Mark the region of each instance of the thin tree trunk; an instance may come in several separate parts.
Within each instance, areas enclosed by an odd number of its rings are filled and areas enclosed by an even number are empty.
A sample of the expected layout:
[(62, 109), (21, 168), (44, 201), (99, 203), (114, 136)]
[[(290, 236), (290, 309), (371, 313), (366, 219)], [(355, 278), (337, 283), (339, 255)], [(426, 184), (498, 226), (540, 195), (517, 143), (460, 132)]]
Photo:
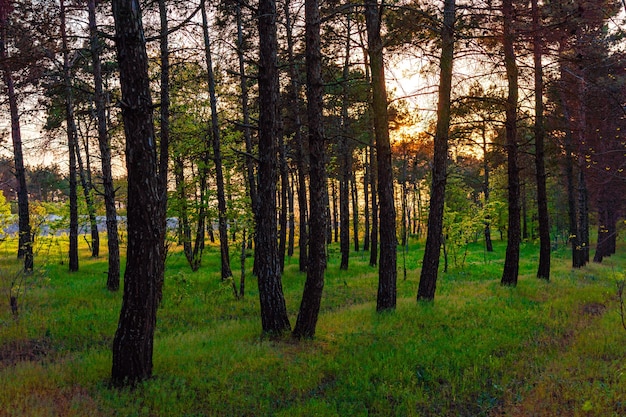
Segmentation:
[(282, 134), (279, 138), (279, 171), (281, 188), (280, 186), (280, 196), (279, 229), (279, 257), (281, 268), (281, 272), (284, 271), (287, 240), (288, 204), (288, 194), (289, 182), (284, 137)]
[[(170, 78), (169, 73), (170, 69), (169, 58), (170, 53), (168, 39), (169, 34), (167, 9), (166, 0), (159, 0), (160, 32), (160, 49), (161, 71), (160, 81), (161, 85), (160, 94), (161, 105), (160, 106), (160, 137), (158, 161), (158, 183), (161, 205), (160, 210), (161, 216), (158, 220), (161, 224), (164, 234), (167, 233), (166, 224), (168, 180), (170, 117), (170, 101), (169, 92)], [(157, 278), (156, 287), (157, 304), (161, 302), (164, 282), (164, 268)], [(165, 239), (163, 239), (162, 247), (163, 264), (167, 253), (167, 249)]]
[(110, 138), (107, 131), (107, 126), (105, 102), (103, 87), (99, 40), (96, 22), (96, 5), (95, 0), (87, 0), (89, 18), (90, 42), (95, 91), (94, 98), (98, 130), (98, 141), (101, 159), (102, 180), (106, 219), (108, 255), (107, 287), (110, 292), (119, 290), (120, 270), (119, 240), (118, 233), (117, 212), (115, 204), (115, 189), (113, 183), (111, 164), (111, 147)]
[(377, 311), (395, 309), (396, 303), (396, 288), (397, 276), (396, 259), (397, 255), (396, 250), (397, 245), (395, 215), (392, 165), (388, 123), (387, 100), (384, 71), (383, 52), (383, 45), (381, 35), (381, 19), (382, 6), (379, 6), (377, 0), (365, 0), (365, 14), (368, 43), (368, 52), (370, 63), (372, 82), (372, 98), (374, 117), (374, 127), (376, 140), (378, 187), (378, 195), (380, 207), (380, 254), (379, 277), (377, 300)]
[(65, 92), (65, 103), (66, 121), (69, 155), (69, 200), (70, 214), (69, 247), (69, 271), (78, 271), (79, 267), (78, 248), (78, 215), (77, 192), (77, 164), (76, 160), (77, 148), (77, 131), (74, 117), (73, 102), (73, 95), (71, 81), (69, 55), (67, 40), (65, 12), (65, 7), (64, 0), (60, 0), (60, 26), (63, 54), (63, 72)]
[(339, 201), (340, 199), (340, 244), (341, 258), (340, 269), (347, 270), (349, 265), (350, 243), (350, 222), (349, 203), (350, 197), (349, 186), (352, 170), (352, 148), (349, 141), (350, 132), (351, 127), (348, 109), (349, 105), (348, 88), (348, 82), (350, 65), (351, 31), (351, 25), (350, 14), (347, 12), (346, 17), (347, 21), (346, 26), (346, 40), (344, 52), (345, 56), (342, 74), (342, 103), (341, 122), (342, 124), (339, 156), (340, 160)]
[(232, 276), (232, 272), (230, 266), (230, 262), (228, 238), (228, 227), (226, 213), (226, 206), (224, 180), (222, 161), (220, 131), (217, 110), (217, 103), (215, 81), (213, 70), (210, 38), (209, 37), (208, 24), (205, 1), (202, 0), (201, 9), (205, 50), (205, 57), (207, 68), (207, 77), (211, 109), (211, 124), (213, 156), (215, 167), (215, 171), (218, 206), (218, 226), (220, 238), (221, 266), (221, 277), (223, 281)]
[(353, 171), (351, 178), (351, 184), (352, 206), (352, 216), (353, 228), (354, 248), (355, 252), (359, 252), (360, 248), (359, 241), (359, 216), (358, 193), (356, 175)]
[(549, 280), (550, 274), (550, 226), (546, 181), (545, 156), (544, 143), (545, 139), (543, 97), (543, 88), (542, 41), (540, 33), (541, 26), (539, 5), (537, 0), (531, 0), (534, 37), (533, 35), (533, 46), (535, 89), (535, 123), (534, 127), (535, 141), (535, 160), (537, 191), (538, 215), (540, 246), (539, 263), (537, 273), (537, 277), (542, 279)]
[[(298, 187), (299, 227), (299, 270), (304, 273), (307, 268), (307, 259), (308, 238), (306, 184), (306, 153), (304, 145), (304, 139), (302, 135), (302, 123), (300, 113), (301, 106), (300, 99), (300, 84), (298, 78), (298, 71), (294, 53), (293, 27), (290, 8), (291, 1), (287, 0), (284, 4), (285, 21), (287, 42), (287, 50), (289, 66), (290, 88), (289, 92), (291, 101), (291, 108), (294, 127), (294, 140), (296, 152), (296, 164)], [(296, 225), (292, 222), (292, 228)]]
[(260, 0), (258, 6), (259, 62), (258, 78), (259, 92), (259, 195), (264, 197), (259, 202), (258, 210), (256, 214), (257, 234), (256, 244), (259, 292), (263, 333), (277, 335), (289, 331), (290, 327), (282, 286), (277, 244), (276, 198), (277, 171), (278, 103), (279, 86), (277, 64), (277, 35), (276, 20), (277, 16), (275, 0)]
[(127, 208), (128, 230), (127, 262), (124, 278), (124, 294), (118, 326), (113, 343), (112, 380), (115, 385), (133, 384), (152, 376), (152, 361), (154, 330), (156, 325), (157, 297), (157, 286), (164, 269), (164, 240), (165, 234), (162, 198), (157, 172), (157, 156), (152, 112), (153, 108), (149, 86), (148, 61), (142, 24), (141, 9), (138, 0), (113, 0), (112, 5), (115, 27), (117, 52), (120, 74), (122, 114), (126, 139), (126, 159), (128, 174), (128, 203)]
[[(100, 242), (96, 216), (96, 211), (92, 196), (92, 185), (89, 179), (89, 167), (85, 168), (84, 163), (83, 165), (81, 150), (79, 145), (79, 141), (75, 141), (75, 146), (76, 158), (79, 176), (83, 190), (83, 194), (85, 198), (86, 206), (90, 225), (92, 257), (96, 259), (99, 255), (99, 242)], [(85, 153), (87, 159), (89, 158), (87, 149)]]
[(502, 11), (504, 17), (503, 42), (505, 66), (508, 84), (508, 97), (505, 104), (506, 118), (505, 124), (506, 132), (506, 140), (508, 183), (508, 200), (509, 208), (507, 242), (505, 261), (501, 283), (502, 285), (511, 286), (517, 286), (519, 267), (519, 253), (521, 236), (520, 217), (520, 193), (519, 170), (517, 158), (518, 147), (517, 140), (517, 112), (518, 90), (518, 71), (513, 43), (514, 39), (512, 28), (514, 12), (511, 0), (503, 0)]
[(454, 42), (455, 0), (445, 0), (444, 5), (444, 22), (442, 30), (442, 51), (440, 61), (440, 80), (437, 124), (435, 137), (432, 173), (432, 180), (426, 244), (417, 296), (418, 300), (432, 301), (435, 296), (440, 254), (442, 242), (445, 191), (447, 176), (446, 169), (448, 154), (448, 144), (450, 121), (450, 105)]
[[(18, 210), (18, 246), (17, 257), (24, 260), (23, 267), (25, 272), (29, 272), (33, 270), (34, 264), (32, 242), (33, 244), (33, 238), (30, 226), (28, 192), (25, 171), (23, 154), (18, 100), (11, 70), (6, 62), (8, 57), (7, 50), (7, 28), (8, 10), (3, 10), (0, 16), (0, 61), (2, 64), (2, 74), (7, 93), (10, 111), (11, 133), (14, 157), (14, 174), (16, 178), (18, 186), (17, 190)], [(17, 311), (17, 299), (15, 299), (15, 314)]]
[(294, 195), (294, 186), (295, 188), (293, 177), (288, 183), (288, 203), (289, 207), (288, 218), (288, 242), (287, 255), (290, 259), (294, 255), (295, 238), (295, 218)]
[(326, 258), (324, 236), (326, 225), (325, 206), (326, 180), (324, 140), (322, 123), (323, 107), (323, 84), (321, 70), (320, 21), (319, 4), (318, 0), (305, 0), (305, 26), (307, 77), (307, 97), (308, 101), (307, 110), (309, 126), (308, 138), (310, 162), (310, 201), (311, 213), (309, 221), (310, 231), (308, 268), (304, 289), (297, 320), (293, 333), (294, 338), (312, 338), (315, 333), (324, 285), (324, 274), (326, 266)]
[[(483, 122), (482, 131), (482, 137), (483, 161), (483, 183), (484, 203), (485, 207), (489, 208), (490, 196), (490, 170), (487, 156), (488, 146), (486, 136), (486, 128)], [(485, 225), (484, 229), (485, 243), (487, 252), (493, 252), (493, 245), (491, 237), (491, 215), (487, 214), (485, 217)]]
[(364, 200), (364, 239), (363, 250), (367, 252), (370, 250), (370, 192), (370, 169), (369, 152), (369, 148), (370, 147), (366, 146), (365, 151), (365, 164), (363, 180)]

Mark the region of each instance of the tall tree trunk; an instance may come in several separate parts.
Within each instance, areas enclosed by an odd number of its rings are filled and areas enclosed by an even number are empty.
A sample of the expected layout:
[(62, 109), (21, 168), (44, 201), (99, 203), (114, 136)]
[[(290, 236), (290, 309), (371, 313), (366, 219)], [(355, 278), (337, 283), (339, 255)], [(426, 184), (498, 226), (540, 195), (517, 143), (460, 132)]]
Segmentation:
[(7, 29), (8, 9), (5, 9), (0, 16), (0, 62), (2, 66), (1, 70), (7, 93), (10, 111), (11, 133), (14, 157), (14, 174), (16, 178), (18, 186), (17, 190), (18, 210), (18, 246), (17, 257), (24, 260), (23, 267), (25, 272), (31, 272), (34, 266), (33, 249), (32, 245), (33, 241), (29, 216), (29, 204), (23, 154), (18, 100), (16, 92), (11, 68), (7, 62), (8, 57), (7, 48)]
[(119, 290), (120, 270), (119, 240), (118, 233), (117, 212), (115, 204), (115, 191), (112, 174), (111, 163), (111, 147), (110, 138), (107, 131), (107, 126), (105, 102), (100, 55), (100, 48), (98, 32), (96, 22), (96, 0), (87, 0), (89, 19), (90, 43), (95, 91), (94, 97), (98, 131), (98, 141), (101, 159), (102, 181), (106, 220), (108, 255), (107, 287), (110, 292)]
[[(258, 210), (259, 202), (256, 176), (255, 171), (255, 162), (253, 156), (253, 148), (249, 107), (248, 80), (245, 70), (245, 49), (243, 33), (243, 25), (242, 6), (240, 1), (236, 1), (237, 41), (237, 53), (239, 68), (239, 80), (241, 96), (243, 131), (246, 153), (246, 180), (251, 203), (252, 212), (255, 217)], [(253, 274), (258, 275), (256, 251), (255, 253), (253, 269)], [(256, 229), (251, 234), (254, 241), (256, 241)], [(213, 227), (209, 227), (210, 232)]]
[(383, 45), (381, 35), (381, 24), (382, 6), (379, 6), (377, 0), (365, 0), (365, 12), (368, 43), (368, 52), (370, 63), (372, 83), (372, 97), (377, 158), (378, 194), (380, 209), (380, 254), (379, 277), (377, 300), (377, 311), (394, 309), (396, 305), (396, 284), (397, 280), (396, 257), (396, 249), (397, 245), (396, 232), (392, 165), (388, 123), (387, 98), (385, 82), (383, 55)]
[(126, 141), (126, 161), (128, 173), (128, 203), (127, 208), (128, 234), (127, 258), (124, 279), (124, 293), (121, 312), (113, 343), (112, 380), (115, 385), (133, 384), (152, 376), (152, 358), (157, 306), (157, 284), (164, 271), (164, 241), (165, 233), (162, 194), (157, 176), (157, 162), (155, 134), (152, 114), (153, 108), (149, 85), (148, 64), (140, 5), (138, 0), (112, 0), (112, 7), (115, 24), (116, 43), (122, 95), (121, 105)]
[(256, 243), (258, 278), (263, 333), (278, 335), (290, 330), (290, 326), (282, 286), (277, 244), (276, 198), (277, 176), (278, 99), (279, 89), (277, 62), (277, 33), (276, 22), (277, 16), (275, 0), (260, 0), (258, 7), (258, 27), (260, 56), (258, 74), (259, 96), (259, 197), (259, 206), (256, 214), (257, 236)]
[(445, 0), (444, 5), (444, 21), (442, 29), (442, 51), (440, 61), (440, 79), (437, 123), (434, 146), (434, 154), (432, 170), (432, 180), (426, 244), (417, 296), (418, 300), (433, 300), (435, 295), (443, 230), (443, 217), (447, 174), (446, 169), (448, 155), (448, 144), (450, 120), (450, 105), (454, 42), (455, 0)]
[(223, 281), (232, 276), (232, 272), (230, 266), (230, 262), (228, 238), (228, 227), (227, 218), (224, 179), (222, 161), (220, 131), (217, 110), (217, 104), (215, 80), (213, 71), (211, 45), (209, 35), (205, 0), (202, 0), (201, 9), (205, 50), (205, 57), (207, 68), (207, 77), (211, 109), (211, 124), (213, 156), (215, 167), (215, 171), (218, 206), (218, 226), (220, 238), (221, 266), (221, 277)]
[[(160, 110), (160, 137), (158, 161), (158, 183), (161, 207), (161, 218), (157, 220), (160, 221), (163, 229), (164, 237), (167, 232), (166, 225), (168, 178), (170, 122), (170, 94), (169, 90), (170, 80), (169, 47), (168, 38), (169, 34), (168, 19), (168, 13), (166, 0), (158, 0), (159, 7), (160, 25), (159, 36), (160, 34), (160, 54), (161, 66), (160, 85), (161, 83), (160, 96), (161, 103)], [(162, 293), (164, 282), (164, 268), (157, 278), (156, 298), (159, 305), (162, 298)], [(163, 239), (162, 247), (163, 264), (167, 253), (165, 239)]]
[(70, 214), (69, 247), (69, 271), (78, 271), (79, 267), (78, 248), (78, 215), (77, 192), (77, 164), (76, 160), (77, 148), (77, 130), (74, 117), (73, 100), (73, 95), (71, 81), (69, 54), (67, 40), (65, 10), (64, 0), (60, 0), (60, 26), (63, 54), (63, 73), (65, 92), (65, 110), (69, 155), (69, 200)]
[(340, 244), (341, 258), (340, 269), (347, 270), (349, 264), (350, 242), (350, 221), (349, 204), (350, 196), (349, 187), (352, 171), (352, 147), (350, 142), (351, 128), (350, 119), (348, 109), (349, 105), (348, 88), (349, 71), (350, 67), (351, 29), (351, 17), (349, 13), (346, 14), (346, 40), (344, 52), (345, 56), (342, 74), (342, 103), (341, 122), (342, 124), (340, 146), (340, 188), (339, 192), (340, 208)]
[(309, 127), (308, 136), (310, 163), (310, 205), (311, 209), (309, 221), (310, 230), (308, 268), (304, 289), (297, 320), (293, 333), (295, 338), (312, 338), (315, 333), (324, 285), (324, 274), (326, 266), (326, 259), (324, 233), (326, 226), (325, 194), (327, 194), (324, 141), (322, 120), (323, 110), (323, 85), (321, 69), (322, 62), (320, 40), (320, 17), (318, 0), (305, 0), (305, 28), (307, 76), (307, 110)]
[(511, 0), (503, 0), (502, 11), (504, 19), (503, 38), (504, 58), (508, 84), (508, 95), (505, 105), (506, 119), (505, 123), (506, 133), (506, 140), (508, 183), (508, 222), (507, 245), (504, 268), (501, 280), (501, 285), (513, 286), (517, 285), (519, 269), (519, 255), (521, 235), (520, 214), (520, 191), (519, 170), (517, 158), (518, 147), (517, 140), (517, 112), (518, 90), (518, 71), (513, 43), (514, 39), (513, 28), (514, 11)]
[(287, 49), (289, 64), (290, 89), (291, 107), (294, 126), (294, 140), (296, 152), (296, 163), (298, 187), (299, 227), (299, 270), (304, 273), (307, 268), (308, 229), (307, 220), (308, 214), (306, 192), (306, 153), (304, 145), (304, 139), (302, 136), (302, 123), (300, 115), (300, 84), (298, 78), (298, 71), (294, 53), (293, 27), (290, 8), (291, 2), (292, 1), (288, 0), (284, 2), (286, 34), (287, 38)]
[(531, 0), (532, 11), (533, 29), (534, 33), (533, 38), (534, 75), (535, 85), (535, 123), (534, 127), (535, 141), (535, 159), (538, 213), (540, 246), (539, 263), (537, 273), (537, 277), (542, 279), (549, 280), (550, 274), (550, 226), (546, 181), (545, 156), (544, 144), (545, 134), (544, 123), (543, 88), (544, 84), (543, 80), (542, 47), (540, 12), (538, 2), (538, 0)]

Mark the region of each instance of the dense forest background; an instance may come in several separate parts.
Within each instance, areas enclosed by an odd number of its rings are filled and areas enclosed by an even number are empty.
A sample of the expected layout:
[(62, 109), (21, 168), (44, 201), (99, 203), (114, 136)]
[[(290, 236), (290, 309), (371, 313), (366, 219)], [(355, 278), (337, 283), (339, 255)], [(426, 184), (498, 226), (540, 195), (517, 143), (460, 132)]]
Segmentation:
[[(307, 339), (314, 336), (323, 292), (328, 245), (339, 242), (342, 271), (351, 267), (350, 253), (363, 252), (378, 271), (377, 312), (395, 309), (398, 273), (407, 272), (400, 262), (412, 239), (425, 244), (416, 299), (428, 302), (435, 298), (438, 272), (465, 263), (468, 245), (483, 241), (486, 253), (493, 251), (493, 240), (506, 240), (506, 255), (501, 273), (501, 285), (517, 286), (521, 243), (538, 241), (537, 277), (549, 281), (551, 251), (570, 244), (573, 268), (614, 255), (624, 213), (626, 142), (622, 129), (626, 115), (624, 5), (617, 1), (548, 1), (444, 2), (403, 1), (351, 3), (331, 0), (187, 1), (1, 1), (0, 6), (0, 70), (2, 74), (4, 123), (0, 172), (2, 230), (17, 223), (17, 253), (27, 274), (37, 267), (37, 241), (43, 229), (69, 234), (66, 261), (70, 272), (80, 270), (79, 238), (84, 235), (93, 258), (100, 256), (100, 235), (106, 230), (108, 290), (118, 291), (122, 270), (124, 298), (113, 348), (113, 382), (122, 385), (151, 377), (156, 313), (162, 299), (165, 259), (180, 245), (191, 271), (201, 269), (207, 241), (220, 245), (220, 279), (231, 287), (235, 297), (245, 296), (245, 255), (241, 277), (233, 277), (231, 254), (254, 250), (252, 272), (257, 278), (263, 334)], [(297, 320), (292, 330), (285, 303), (280, 275), (293, 255), (306, 278)], [(10, 290), (10, 307), (19, 314), (19, 291)]]

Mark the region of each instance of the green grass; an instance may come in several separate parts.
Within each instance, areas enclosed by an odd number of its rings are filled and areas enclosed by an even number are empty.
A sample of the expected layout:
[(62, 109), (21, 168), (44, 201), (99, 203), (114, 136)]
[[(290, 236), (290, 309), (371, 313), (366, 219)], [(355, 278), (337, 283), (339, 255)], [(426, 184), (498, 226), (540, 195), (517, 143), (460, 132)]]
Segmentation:
[[(471, 244), (462, 267), (451, 265), (448, 273), (440, 273), (435, 303), (415, 302), (423, 244), (412, 242), (407, 255), (407, 280), (403, 280), (402, 255), (399, 251), (398, 308), (393, 312), (375, 313), (377, 274), (364, 253), (352, 253), (348, 272), (339, 270), (339, 251), (332, 245), (316, 339), (308, 341), (271, 340), (261, 337), (257, 285), (250, 273), (252, 261), (249, 257), (245, 299), (235, 301), (230, 284), (219, 282), (219, 247), (208, 247), (200, 270), (192, 274), (179, 250), (173, 250), (168, 259), (163, 304), (159, 311), (154, 354), (154, 378), (132, 389), (113, 389), (109, 384), (112, 338), (116, 329), (122, 294), (106, 291), (106, 258), (90, 259), (87, 248), (82, 248), (80, 272), (68, 273), (59, 241), (35, 259), (40, 268), (26, 279), (20, 298), (20, 317), (13, 319), (8, 304), (8, 282), (19, 270), (10, 241), (0, 245), (0, 416), (488, 416), (613, 416), (626, 415), (626, 331), (621, 327), (615, 281), (624, 278), (624, 254), (572, 271), (566, 247), (553, 253), (552, 281), (547, 283), (534, 278), (538, 248), (529, 242), (522, 245), (519, 286), (512, 288), (499, 286), (505, 243), (496, 241), (495, 254), (485, 253), (482, 244)], [(290, 318), (294, 324), (305, 278), (295, 258), (287, 261), (283, 282)], [(233, 267), (240, 264), (233, 252)]]

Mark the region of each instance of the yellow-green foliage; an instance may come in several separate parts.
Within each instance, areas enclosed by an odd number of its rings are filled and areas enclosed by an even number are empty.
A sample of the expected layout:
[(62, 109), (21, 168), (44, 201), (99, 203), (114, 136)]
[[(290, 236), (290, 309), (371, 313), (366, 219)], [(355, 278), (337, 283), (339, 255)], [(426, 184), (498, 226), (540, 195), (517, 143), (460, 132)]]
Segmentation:
[[(181, 252), (173, 249), (168, 259), (163, 303), (158, 318), (154, 356), (154, 378), (132, 389), (112, 389), (108, 383), (111, 364), (110, 350), (121, 302), (121, 292), (113, 295), (106, 290), (106, 258), (92, 260), (82, 251), (81, 270), (71, 275), (52, 246), (45, 272), (31, 278), (23, 295), (19, 319), (12, 318), (3, 297), (0, 311), (0, 416), (486, 416), (495, 415), (592, 416), (626, 416), (626, 332), (621, 326), (614, 282), (622, 276), (623, 257), (612, 257), (606, 263), (571, 272), (567, 251), (555, 252), (551, 283), (535, 279), (537, 246), (522, 244), (522, 272), (517, 289), (499, 286), (504, 244), (496, 241), (496, 254), (485, 254), (481, 244), (469, 244), (465, 268), (441, 274), (435, 303), (417, 303), (415, 299), (423, 242), (409, 247), (407, 279), (398, 281), (399, 300), (396, 312), (375, 313), (377, 271), (368, 266), (369, 256), (352, 252), (349, 271), (339, 271), (339, 254), (332, 245), (316, 339), (297, 343), (288, 337), (272, 341), (261, 336), (256, 282), (248, 270), (246, 298), (236, 301), (229, 282), (221, 282), (219, 274), (219, 247), (208, 246), (201, 271), (191, 273)], [(288, 260), (283, 281), (290, 316), (294, 324), (305, 276), (298, 272), (297, 260)], [(0, 246), (2, 269), (15, 262), (12, 252)]]

